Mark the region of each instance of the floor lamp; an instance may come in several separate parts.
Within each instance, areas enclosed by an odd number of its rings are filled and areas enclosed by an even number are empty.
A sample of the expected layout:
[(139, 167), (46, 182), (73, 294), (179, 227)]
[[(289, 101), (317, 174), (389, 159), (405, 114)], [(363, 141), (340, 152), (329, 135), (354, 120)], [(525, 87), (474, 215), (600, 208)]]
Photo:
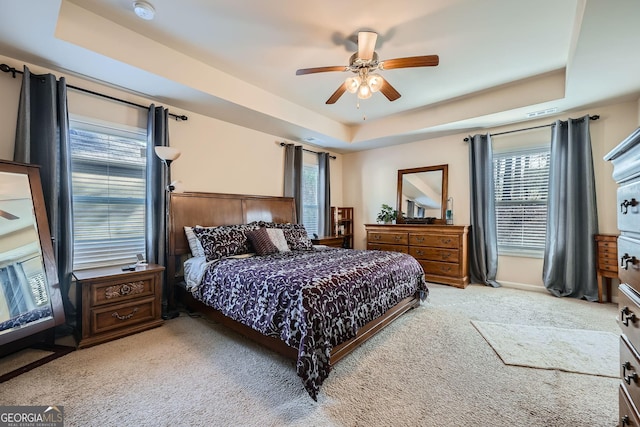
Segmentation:
[(171, 319), (179, 316), (179, 312), (175, 311), (169, 312), (169, 292), (168, 285), (169, 279), (167, 276), (167, 268), (169, 260), (167, 255), (169, 247), (169, 223), (170, 219), (169, 214), (169, 200), (170, 194), (175, 188), (176, 183), (171, 181), (171, 170), (170, 166), (173, 161), (180, 157), (181, 153), (178, 149), (167, 146), (155, 146), (154, 149), (156, 154), (162, 161), (166, 165), (167, 175), (165, 190), (164, 208), (165, 214), (165, 251), (164, 255), (165, 259), (165, 279), (163, 285), (163, 308), (162, 319)]

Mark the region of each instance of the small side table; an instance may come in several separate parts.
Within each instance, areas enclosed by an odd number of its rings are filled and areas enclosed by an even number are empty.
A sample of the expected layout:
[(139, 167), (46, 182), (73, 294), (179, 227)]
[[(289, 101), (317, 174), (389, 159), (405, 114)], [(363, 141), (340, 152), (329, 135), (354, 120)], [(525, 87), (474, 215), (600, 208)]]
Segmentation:
[(335, 236), (321, 236), (317, 238), (312, 238), (311, 240), (314, 245), (326, 245), (326, 246), (342, 248), (344, 247), (344, 236), (340, 235)]
[(597, 263), (598, 299), (599, 303), (603, 303), (603, 289), (606, 285), (606, 290), (607, 302), (611, 302), (611, 278), (618, 279), (618, 268), (617, 245), (617, 235), (599, 234), (595, 235), (597, 259)]
[(161, 277), (164, 267), (152, 263), (144, 267), (139, 267), (134, 271), (123, 271), (120, 266), (89, 269), (75, 272), (78, 306), (78, 347), (85, 347), (108, 341), (155, 327), (163, 323), (161, 316), (161, 304), (162, 300)]

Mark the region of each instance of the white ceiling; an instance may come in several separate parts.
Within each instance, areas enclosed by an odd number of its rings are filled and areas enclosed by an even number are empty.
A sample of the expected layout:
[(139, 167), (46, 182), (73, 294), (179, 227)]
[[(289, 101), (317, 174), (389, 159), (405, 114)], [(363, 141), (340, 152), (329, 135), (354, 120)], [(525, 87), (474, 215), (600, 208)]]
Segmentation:
[[(133, 15), (132, 0), (23, 0), (3, 2), (0, 20), (0, 55), (104, 82), (182, 108), (292, 140), (305, 141), (341, 152), (372, 148), (525, 121), (527, 113), (555, 108), (564, 113), (640, 97), (640, 0), (397, 0), (392, 2), (353, 0), (310, 2), (295, 0), (149, 0), (157, 12), (154, 21), (144, 21)], [(381, 71), (383, 75), (403, 96), (392, 103), (379, 93), (357, 105), (356, 95), (345, 93), (334, 106), (324, 103), (349, 74), (338, 72), (295, 76), (296, 69), (320, 66), (346, 65), (355, 48), (354, 35), (363, 28), (379, 33), (376, 51), (381, 59), (436, 54), (440, 56), (440, 66)]]

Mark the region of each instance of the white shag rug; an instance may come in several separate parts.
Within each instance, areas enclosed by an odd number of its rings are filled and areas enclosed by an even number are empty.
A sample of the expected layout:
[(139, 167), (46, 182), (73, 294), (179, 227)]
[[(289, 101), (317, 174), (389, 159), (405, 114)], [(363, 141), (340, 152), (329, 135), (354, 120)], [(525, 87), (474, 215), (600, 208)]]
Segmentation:
[(619, 335), (610, 332), (541, 326), (534, 326), (477, 321), (471, 321), (473, 325), (494, 350), (503, 362), (508, 365), (555, 370), (616, 378), (620, 376), (618, 365), (612, 361), (611, 354), (615, 354), (619, 346)]

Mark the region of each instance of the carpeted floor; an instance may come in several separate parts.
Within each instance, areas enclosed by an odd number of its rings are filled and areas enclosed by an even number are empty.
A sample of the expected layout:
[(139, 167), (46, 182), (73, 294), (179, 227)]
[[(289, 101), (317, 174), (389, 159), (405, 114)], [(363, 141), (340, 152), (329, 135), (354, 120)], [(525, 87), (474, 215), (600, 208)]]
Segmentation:
[[(551, 370), (505, 365), (471, 322), (476, 321), (600, 331), (618, 334), (615, 305), (556, 298), (544, 293), (474, 286), (464, 290), (431, 284), (430, 300), (399, 319), (336, 366), (322, 388), (317, 402), (312, 401), (304, 390), (291, 362), (239, 337), (221, 326), (183, 315), (156, 329), (90, 348), (76, 351), (2, 384), (0, 398), (3, 405), (64, 405), (66, 426), (417, 426), (563, 426), (570, 425), (613, 426), (617, 420), (617, 389), (620, 379)], [(607, 355), (617, 366), (618, 353)]]

